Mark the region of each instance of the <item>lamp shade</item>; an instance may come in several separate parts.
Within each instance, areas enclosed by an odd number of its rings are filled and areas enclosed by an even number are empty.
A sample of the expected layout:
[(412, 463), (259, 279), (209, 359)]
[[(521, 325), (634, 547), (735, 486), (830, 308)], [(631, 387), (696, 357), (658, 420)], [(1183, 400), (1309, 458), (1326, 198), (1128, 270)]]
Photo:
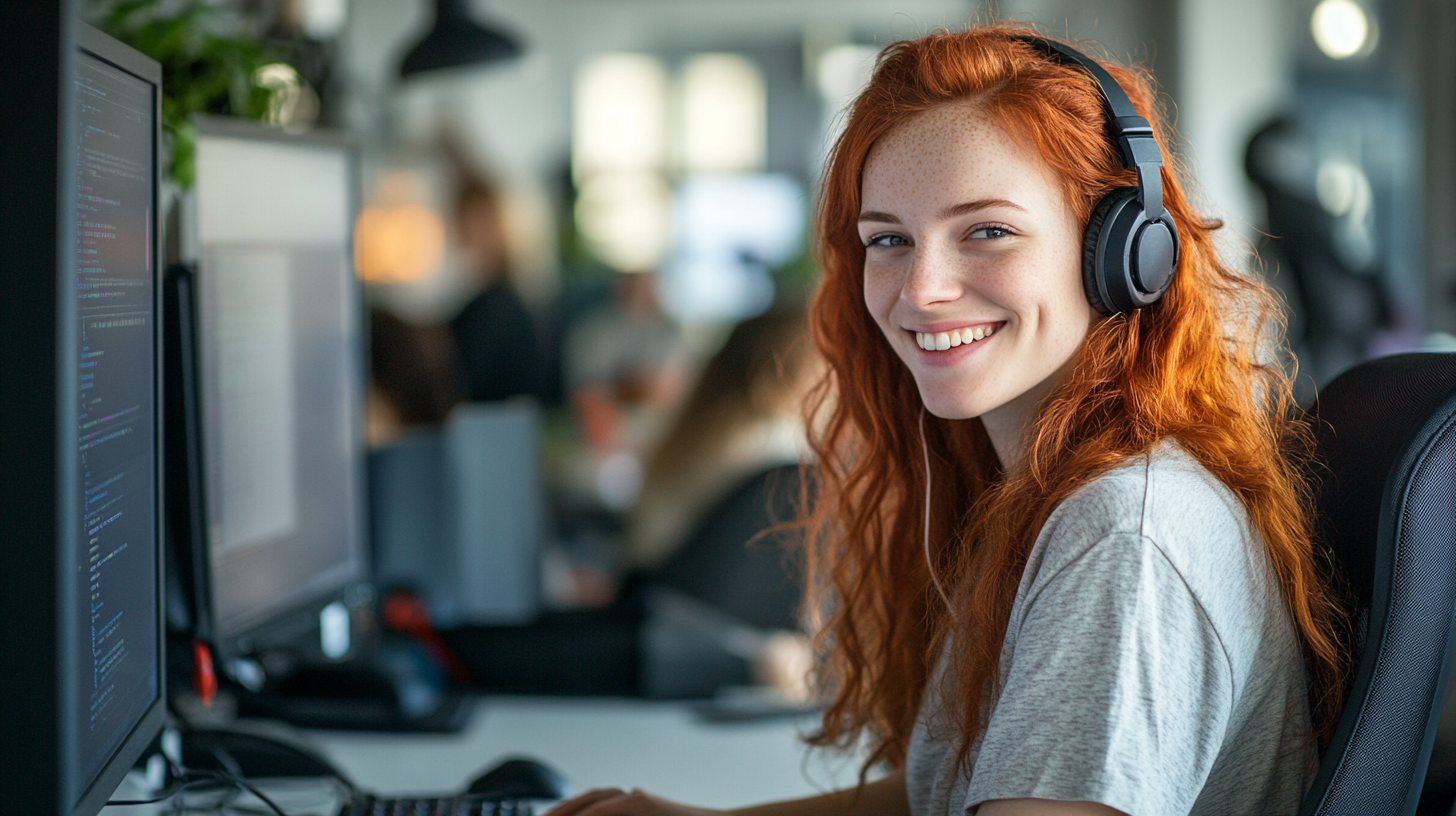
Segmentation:
[(409, 51), (400, 66), (400, 77), (408, 77), (424, 72), (514, 59), (520, 56), (522, 48), (518, 38), (506, 32), (479, 25), (470, 18), (468, 0), (436, 0), (434, 22), (427, 35)]

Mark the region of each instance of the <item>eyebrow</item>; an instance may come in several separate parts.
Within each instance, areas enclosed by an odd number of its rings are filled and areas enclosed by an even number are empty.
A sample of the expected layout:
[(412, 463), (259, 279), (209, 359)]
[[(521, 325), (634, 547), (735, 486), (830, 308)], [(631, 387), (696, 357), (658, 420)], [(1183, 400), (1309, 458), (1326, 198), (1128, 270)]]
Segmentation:
[[(942, 210), (937, 216), (942, 219), (957, 217), (969, 213), (994, 207), (1005, 207), (1027, 212), (1025, 208), (1008, 199), (993, 198), (978, 200), (951, 205)], [(896, 216), (890, 213), (878, 211), (864, 211), (859, 216), (858, 221), (862, 223), (868, 222), (894, 224), (902, 224), (901, 220)]]

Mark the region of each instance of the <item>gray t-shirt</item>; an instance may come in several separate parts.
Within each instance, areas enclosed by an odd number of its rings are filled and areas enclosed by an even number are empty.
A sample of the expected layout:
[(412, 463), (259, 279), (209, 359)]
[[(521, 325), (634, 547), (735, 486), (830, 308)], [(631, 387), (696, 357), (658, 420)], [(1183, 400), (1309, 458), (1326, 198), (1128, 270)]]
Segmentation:
[(956, 764), (956, 727), (942, 714), (937, 680), (930, 684), (907, 756), (907, 784), (913, 816), (972, 813), (985, 801), (1020, 798), (1099, 802), (1134, 816), (1186, 814), (1294, 814), (1316, 768), (1304, 668), (1297, 636), (1257, 533), (1236, 496), (1179, 446), (1166, 441), (1148, 456), (1133, 459), (1080, 488), (1052, 513), (1035, 542), (1015, 597), (1001, 657), (1002, 689), (970, 758), (970, 774)]

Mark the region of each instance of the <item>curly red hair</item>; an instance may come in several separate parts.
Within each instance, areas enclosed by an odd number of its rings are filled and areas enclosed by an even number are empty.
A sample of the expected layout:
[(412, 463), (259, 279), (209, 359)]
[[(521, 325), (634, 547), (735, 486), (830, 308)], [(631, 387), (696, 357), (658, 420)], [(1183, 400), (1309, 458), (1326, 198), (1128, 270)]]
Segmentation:
[[(1000, 653), (1014, 596), (1035, 537), (1056, 505), (1100, 473), (1172, 437), (1239, 497), (1262, 540), (1305, 650), (1316, 736), (1327, 737), (1339, 717), (1346, 666), (1339, 633), (1343, 618), (1311, 539), (1311, 491), (1303, 470), (1311, 433), (1296, 417), (1290, 379), (1271, 358), (1282, 342), (1282, 309), (1266, 285), (1221, 263), (1214, 246), (1219, 222), (1202, 218), (1189, 202), (1172, 161), (1163, 171), (1164, 201), (1181, 232), (1177, 279), (1160, 302), (1140, 311), (1103, 319), (1090, 330), (1066, 380), (1039, 406), (1021, 468), (1004, 475), (980, 420), (924, 419), (935, 474), (930, 536), (935, 569), (954, 588), (952, 613), (936, 592), (921, 544), (925, 478), (917, 422), (923, 407), (912, 375), (885, 340), (864, 304), (864, 250), (857, 231), (862, 170), (876, 140), (914, 116), (948, 102), (968, 99), (1047, 162), (1082, 223), (1109, 189), (1137, 184), (1106, 136), (1106, 115), (1098, 87), (1086, 72), (1054, 61), (1018, 37), (1038, 33), (1004, 23), (894, 43), (881, 54), (871, 82), (857, 99), (828, 162), (817, 220), (817, 248), (824, 275), (811, 309), (811, 332), (828, 368), (807, 406), (817, 492), (806, 515), (810, 611), (817, 615), (824, 690), (830, 702), (814, 744), (848, 746), (867, 734), (872, 748), (865, 765), (902, 766), (923, 693), (944, 642), (955, 633), (946, 702), (955, 716), (963, 760), (997, 691)], [(1147, 72), (1104, 63), (1165, 144), (1167, 133)]]

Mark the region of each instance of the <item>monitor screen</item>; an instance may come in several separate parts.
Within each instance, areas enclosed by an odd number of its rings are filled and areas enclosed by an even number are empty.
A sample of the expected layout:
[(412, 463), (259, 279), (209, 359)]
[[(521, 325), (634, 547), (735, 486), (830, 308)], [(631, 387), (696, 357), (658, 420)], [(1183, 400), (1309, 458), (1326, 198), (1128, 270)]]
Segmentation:
[(74, 745), (78, 794), (90, 786), (161, 694), (159, 624), (156, 266), (154, 235), (156, 118), (155, 85), (82, 50), (75, 74), (75, 175), (74, 198), (75, 289), (74, 347), (77, 355), (76, 474), (77, 527), (71, 533), (77, 574), (74, 700), (78, 730)]
[(324, 140), (292, 139), (274, 131), (202, 122), (196, 153), (197, 324), (207, 531), (216, 637), (223, 649), (241, 633), (320, 598), (364, 576), (361, 305), (351, 257), (353, 203), (351, 150)]

